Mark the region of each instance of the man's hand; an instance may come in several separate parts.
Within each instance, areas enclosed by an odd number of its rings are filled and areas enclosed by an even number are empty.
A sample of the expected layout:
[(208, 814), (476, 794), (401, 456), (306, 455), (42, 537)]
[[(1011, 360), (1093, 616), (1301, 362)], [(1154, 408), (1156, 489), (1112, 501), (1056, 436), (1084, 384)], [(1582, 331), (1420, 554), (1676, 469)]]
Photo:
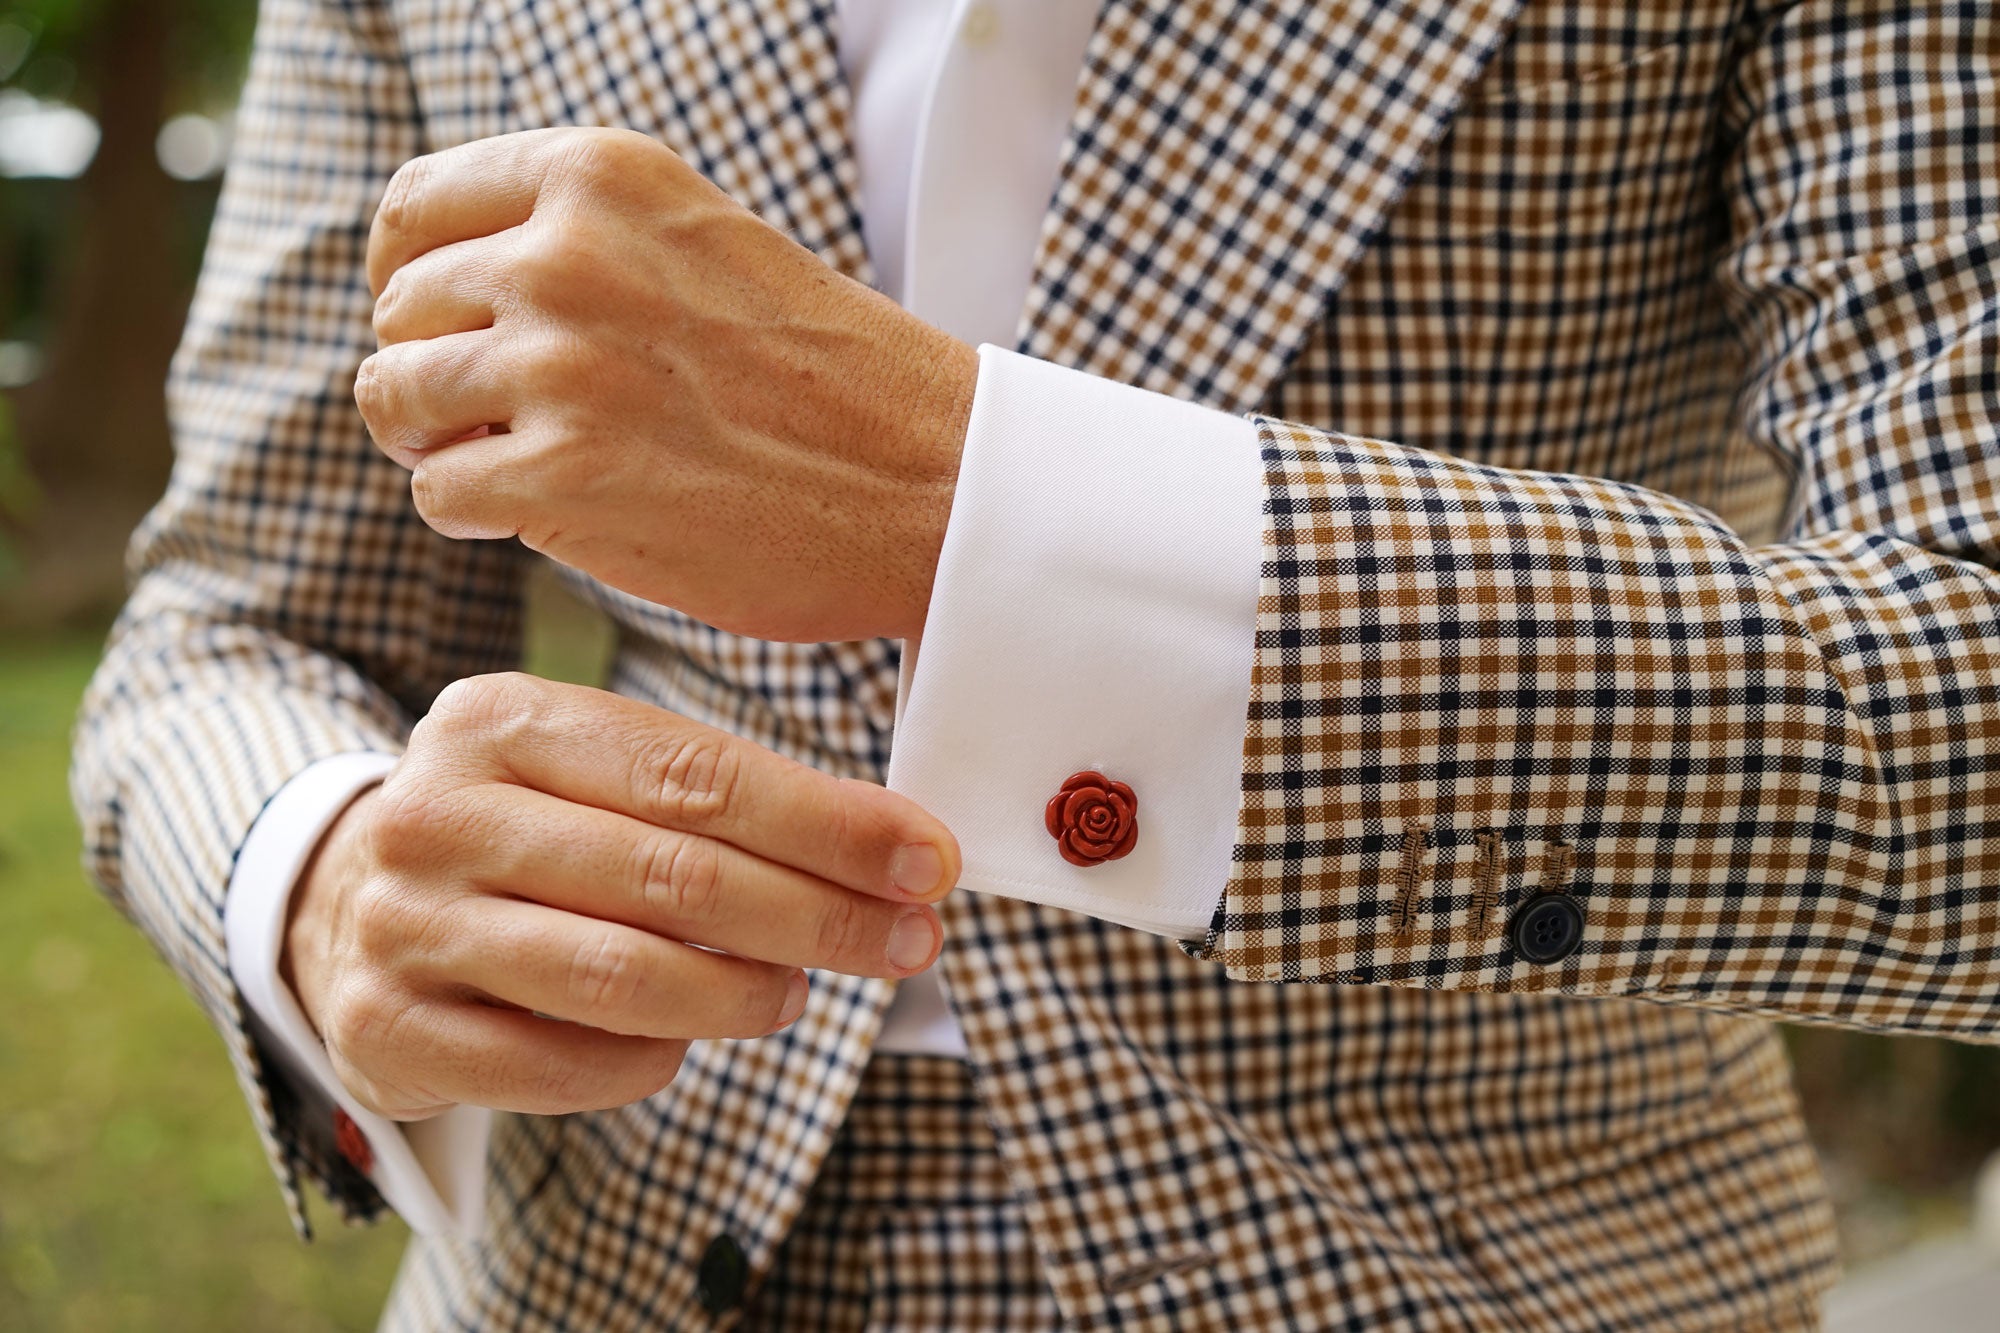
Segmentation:
[(481, 141), (407, 163), (391, 181), (370, 237), (368, 267), (381, 350), (361, 365), (355, 396), (379, 447), (413, 471), (413, 497), (427, 523), (451, 537), (511, 537), (613, 586), (743, 635), (797, 641), (916, 636), (928, 606), (978, 370), (973, 350), (842, 275), (741, 207), (659, 142), (629, 131), (556, 128)]
[(942, 938), (933, 903), (956, 881), (960, 855), (948, 830), (913, 804), (877, 786), (827, 776), (727, 734), (601, 691), (510, 675), (463, 680), (444, 691), (384, 785), (342, 815), (295, 892), (281, 967), (348, 1089), (368, 1107), (396, 1119), (420, 1119), (459, 1102), (548, 1114), (625, 1105), (670, 1083), (692, 1038), (761, 1037), (795, 1020), (807, 1001), (806, 967), (899, 978), (931, 965)]

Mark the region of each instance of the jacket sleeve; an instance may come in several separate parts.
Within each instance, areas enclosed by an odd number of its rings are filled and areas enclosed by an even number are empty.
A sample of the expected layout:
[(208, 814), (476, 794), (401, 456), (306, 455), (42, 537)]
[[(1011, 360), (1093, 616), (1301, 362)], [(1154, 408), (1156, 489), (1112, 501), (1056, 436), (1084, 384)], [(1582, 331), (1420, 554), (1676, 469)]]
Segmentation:
[(351, 751), (399, 752), (413, 716), (450, 680), (518, 662), (518, 547), (444, 541), (425, 528), (410, 505), (405, 474), (373, 449), (351, 398), (354, 369), (375, 346), (362, 258), (372, 211), (392, 171), (424, 149), (415, 97), (385, 5), (368, 0), (266, 0), (238, 123), (239, 130), (197, 294), (168, 388), (177, 459), (167, 493), (132, 541), (133, 591), (83, 705), (72, 776), (92, 876), (174, 967), (222, 1035), (294, 1217), (304, 1232), (297, 1176), (311, 1176), (350, 1219), (375, 1215), (382, 1202), (365, 1178), (336, 1154), (329, 1111), (263, 1055), (227, 965), (222, 909), (234, 861), (259, 812), (288, 779), (322, 758)]
[(1241, 978), (1641, 997), (1852, 1026), (2000, 1040), (2000, 282), (2000, 140), (1992, 125), (2000, 35), (1986, 6), (1782, 5), (1741, 58), (1725, 103), (1727, 234), (1717, 281), (1747, 354), (1737, 428), (1794, 466), (1793, 515), (1777, 544), (1751, 546), (1704, 510), (1626, 484), (1474, 465), (1430, 453), (1260, 418), (1267, 491), (1257, 643), (1234, 866), (1209, 936), (1196, 948)]

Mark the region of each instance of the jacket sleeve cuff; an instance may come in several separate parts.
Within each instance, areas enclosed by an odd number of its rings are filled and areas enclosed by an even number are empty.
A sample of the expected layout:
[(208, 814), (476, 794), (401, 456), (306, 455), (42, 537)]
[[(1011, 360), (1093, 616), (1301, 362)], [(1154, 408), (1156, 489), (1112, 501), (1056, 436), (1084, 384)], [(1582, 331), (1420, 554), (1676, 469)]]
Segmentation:
[[(1191, 939), (1207, 933), (1229, 874), (1238, 809), (1259, 589), (1264, 487), (1255, 428), (1250, 421), (984, 345), (959, 480), (922, 641), (907, 646), (888, 784), (942, 818), (957, 834), (966, 858), (961, 887), (1072, 910), (1161, 935)], [(1071, 774), (1091, 769), (1134, 789), (1140, 835), (1127, 856), (1085, 868), (1067, 863), (1045, 825), (1044, 808)]]
[(492, 1113), (484, 1108), (461, 1106), (431, 1120), (403, 1125), (363, 1109), (340, 1083), (324, 1047), (279, 971), (290, 894), (321, 838), (348, 805), (387, 774), (395, 758), (381, 753), (345, 753), (319, 760), (292, 778), (262, 811), (243, 844), (227, 890), (224, 925), (230, 972), (243, 996), (266, 1054), (289, 1080), (303, 1135), (317, 1140), (329, 1171), (357, 1170), (419, 1235), (476, 1237), (484, 1206), (484, 1166)]

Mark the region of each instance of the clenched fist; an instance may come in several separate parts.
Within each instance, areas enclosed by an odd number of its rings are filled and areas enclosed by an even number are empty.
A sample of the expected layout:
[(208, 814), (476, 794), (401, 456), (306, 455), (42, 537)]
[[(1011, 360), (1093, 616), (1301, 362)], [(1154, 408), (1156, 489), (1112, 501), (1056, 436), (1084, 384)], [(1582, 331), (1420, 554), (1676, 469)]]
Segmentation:
[(378, 446), (412, 471), (414, 503), (431, 526), (452, 537), (510, 537), (613, 586), (747, 636), (798, 641), (916, 636), (925, 615), (952, 498), (977, 369), (976, 352), (826, 265), (725, 195), (663, 144), (626, 131), (556, 128), (493, 138), (408, 162), (391, 181), (371, 233), (367, 265), (381, 350), (361, 365), (355, 396)]
[(807, 967), (900, 978), (930, 966), (942, 940), (934, 903), (956, 881), (960, 854), (948, 830), (918, 807), (878, 786), (830, 777), (730, 735), (601, 691), (508, 674), (458, 682), (441, 695), (385, 783), (340, 818), (295, 892), (281, 966), (346, 1086), (367, 1107), (397, 1119), (420, 1119), (460, 1102), (549, 1115), (625, 1104), (656, 1092), (675, 1076), (690, 1039), (761, 1037), (795, 1020), (808, 1000)]

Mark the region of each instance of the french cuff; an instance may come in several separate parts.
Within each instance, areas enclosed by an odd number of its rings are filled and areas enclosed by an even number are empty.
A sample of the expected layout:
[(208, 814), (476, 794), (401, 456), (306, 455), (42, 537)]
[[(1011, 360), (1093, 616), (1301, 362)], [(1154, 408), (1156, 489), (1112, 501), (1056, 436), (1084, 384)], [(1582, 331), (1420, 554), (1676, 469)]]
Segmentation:
[(485, 1108), (460, 1105), (431, 1120), (402, 1124), (362, 1108), (339, 1081), (325, 1049), (278, 970), (291, 891), (326, 830), (357, 797), (384, 778), (396, 760), (379, 753), (347, 753), (324, 758), (298, 773), (274, 796), (253, 825), (238, 856), (226, 895), (224, 926), (230, 972), (270, 1046), (270, 1055), (321, 1095), (313, 1100), (337, 1109), (331, 1136), (415, 1233), (474, 1238), (478, 1233), (484, 1209), (485, 1163), (493, 1113)]
[[(1176, 939), (1206, 935), (1229, 875), (1240, 795), (1262, 552), (1264, 486), (1257, 434), (1251, 421), (984, 345), (956, 492), (921, 644), (906, 644), (888, 784), (941, 818), (957, 835), (966, 860), (960, 887), (1063, 908)], [(1137, 833), (1126, 852), (1087, 866), (1066, 859), (1051, 803), (1073, 775), (1088, 772), (1131, 789)]]

